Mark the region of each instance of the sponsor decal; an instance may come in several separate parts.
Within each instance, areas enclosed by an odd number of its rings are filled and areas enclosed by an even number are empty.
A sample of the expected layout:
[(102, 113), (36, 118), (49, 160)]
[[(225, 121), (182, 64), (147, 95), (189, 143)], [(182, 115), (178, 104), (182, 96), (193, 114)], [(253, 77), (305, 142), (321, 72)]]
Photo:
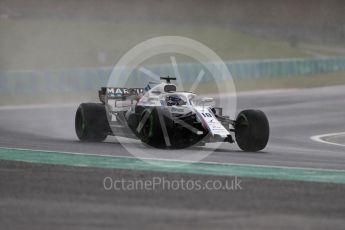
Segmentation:
[(216, 134), (222, 136), (227, 136), (229, 133), (224, 127), (211, 113), (207, 111), (202, 110), (198, 113), (202, 115), (200, 116), (204, 122), (205, 123), (206, 123), (208, 128), (211, 133), (215, 135)]
[(107, 92), (106, 90), (107, 95), (109, 98), (116, 97), (125, 97), (130, 96), (143, 94), (144, 93), (144, 89), (142, 88), (107, 88)]

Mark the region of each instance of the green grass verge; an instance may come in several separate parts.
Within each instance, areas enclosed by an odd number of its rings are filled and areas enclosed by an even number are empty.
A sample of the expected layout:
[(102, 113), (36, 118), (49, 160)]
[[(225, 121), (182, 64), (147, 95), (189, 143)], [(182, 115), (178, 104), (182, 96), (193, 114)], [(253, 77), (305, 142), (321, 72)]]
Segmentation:
[(203, 43), (209, 47), (225, 60), (280, 58), (307, 57), (312, 56), (298, 47), (293, 48), (287, 42), (270, 40), (259, 38), (232, 30), (228, 28), (208, 25), (192, 25), (131, 22), (120, 22), (122, 23), (99, 21), (55, 20), (32, 20), (0, 20), (1, 39), (0, 44), (0, 70), (7, 70), (64, 68), (85, 67), (111, 66), (125, 53), (137, 44), (152, 37), (169, 35), (189, 37)]

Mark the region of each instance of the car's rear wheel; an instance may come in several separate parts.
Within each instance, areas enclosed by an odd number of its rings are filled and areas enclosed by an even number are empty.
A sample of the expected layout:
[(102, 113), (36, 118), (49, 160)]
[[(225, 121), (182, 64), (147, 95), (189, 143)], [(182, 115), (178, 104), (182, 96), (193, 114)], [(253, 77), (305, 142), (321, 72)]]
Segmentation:
[(268, 120), (266, 116), (262, 111), (258, 110), (245, 110), (240, 112), (236, 120), (235, 129), (235, 135), (236, 141), (239, 147), (243, 150), (252, 152), (259, 151), (265, 148), (268, 142), (269, 136), (269, 124)]
[(107, 136), (110, 132), (110, 128), (106, 114), (106, 110), (104, 105), (99, 103), (82, 103), (78, 107), (75, 118), (75, 129), (78, 139), (82, 141), (95, 142), (101, 142), (105, 140)]

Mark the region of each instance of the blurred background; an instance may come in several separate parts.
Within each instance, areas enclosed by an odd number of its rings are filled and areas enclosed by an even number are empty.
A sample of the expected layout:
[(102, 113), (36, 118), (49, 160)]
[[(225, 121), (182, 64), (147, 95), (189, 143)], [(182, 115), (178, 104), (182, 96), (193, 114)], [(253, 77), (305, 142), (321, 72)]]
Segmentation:
[[(186, 0), (182, 1), (154, 0), (129, 0), (125, 1), (105, 0), (0, 0), (0, 105), (5, 105), (96, 100), (99, 87), (106, 85), (112, 66), (129, 50), (138, 43), (153, 37), (169, 35), (189, 37), (203, 43), (213, 50), (225, 61), (233, 76), (238, 91), (270, 89), (310, 87), (330, 85), (345, 84), (345, 15), (345, 2), (340, 0), (291, 0), (287, 1), (275, 0)], [(180, 74), (187, 78), (197, 73), (197, 66), (189, 61), (180, 64)], [(169, 64), (169, 59), (159, 58), (153, 64), (164, 66)]]

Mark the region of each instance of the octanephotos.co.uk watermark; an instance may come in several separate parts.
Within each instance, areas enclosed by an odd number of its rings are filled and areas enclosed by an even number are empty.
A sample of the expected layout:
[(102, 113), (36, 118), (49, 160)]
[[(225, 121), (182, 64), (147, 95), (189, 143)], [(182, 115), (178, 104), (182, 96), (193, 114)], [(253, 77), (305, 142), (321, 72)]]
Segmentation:
[(108, 176), (103, 179), (103, 188), (107, 191), (152, 191), (157, 190), (170, 191), (179, 191), (177, 190), (186, 191), (230, 191), (243, 190), (242, 180), (237, 177), (233, 177), (226, 179), (211, 179), (207, 180), (189, 179), (180, 178), (178, 179), (170, 179), (163, 177), (154, 177), (147, 179), (135, 179), (117, 178), (113, 178)]

